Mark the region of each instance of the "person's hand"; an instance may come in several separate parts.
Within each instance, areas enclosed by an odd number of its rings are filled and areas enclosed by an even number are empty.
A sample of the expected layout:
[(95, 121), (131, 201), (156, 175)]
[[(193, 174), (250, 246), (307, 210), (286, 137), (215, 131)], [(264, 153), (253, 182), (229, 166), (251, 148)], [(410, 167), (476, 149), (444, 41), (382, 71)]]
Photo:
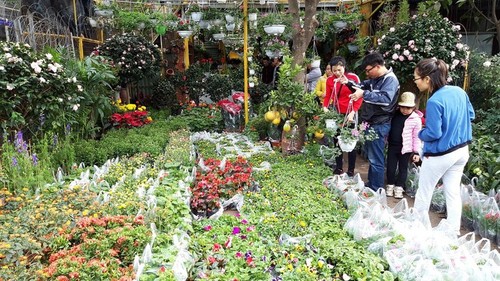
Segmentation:
[(323, 112), (327, 113), (328, 111), (329, 113), (329, 109), (327, 107), (323, 107)]
[(352, 101), (357, 101), (359, 98), (363, 97), (363, 92), (365, 92), (361, 89), (356, 87), (353, 87), (356, 91), (350, 95), (349, 94), (350, 99), (354, 100)]
[(352, 111), (348, 114), (347, 118), (349, 123), (350, 122), (354, 122), (354, 120), (355, 112), (353, 111)]
[(337, 77), (337, 81), (342, 84), (346, 84), (348, 82), (348, 78), (347, 80), (346, 76), (342, 76), (338, 78)]
[(415, 163), (420, 161), (420, 155), (419, 157), (418, 153), (415, 153), (412, 158), (412, 161)]

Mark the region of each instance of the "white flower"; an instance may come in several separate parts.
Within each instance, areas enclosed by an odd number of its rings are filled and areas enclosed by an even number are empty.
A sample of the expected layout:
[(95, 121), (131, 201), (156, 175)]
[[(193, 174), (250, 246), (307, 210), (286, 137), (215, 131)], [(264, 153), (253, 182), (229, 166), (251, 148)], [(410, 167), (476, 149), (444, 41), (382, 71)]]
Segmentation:
[(409, 40), (408, 42), (408, 46), (413, 46), (415, 43), (415, 41), (413, 40)]
[(71, 80), (74, 84), (75, 83), (77, 82), (77, 78), (76, 77), (72, 77)]
[(63, 102), (63, 99), (62, 98), (58, 98), (59, 103), (60, 102)]
[(452, 28), (452, 30), (459, 31), (461, 28), (461, 26), (459, 25), (453, 25)]
[(432, 41), (429, 39), (425, 39), (425, 43), (430, 43)]
[(411, 55), (410, 54), (409, 50), (405, 49), (403, 52), (403, 55), (407, 56)]
[(12, 57), (12, 54), (8, 53), (5, 53), (4, 56), (7, 60), (8, 59)]
[(491, 65), (491, 61), (485, 61), (483, 64), (484, 67), (490, 67)]
[(392, 26), (389, 30), (390, 32), (394, 32), (395, 30), (394, 26), (393, 28)]
[(395, 53), (392, 55), (392, 59), (395, 60), (397, 60), (399, 56), (397, 56), (399, 55)]
[(74, 110), (72, 111), (77, 111), (79, 109), (80, 105), (79, 104), (75, 104), (76, 105), (73, 105), (72, 109)]
[(81, 85), (77, 85), (77, 88), (79, 92), (83, 92), (83, 87)]
[(42, 69), (41, 68), (38, 64), (37, 62), (32, 62), (30, 65), (32, 69), (33, 69), (35, 73), (41, 73)]
[(45, 55), (47, 59), (52, 60), (53, 57), (52, 54), (48, 53)]
[(401, 47), (401, 45), (400, 44), (396, 44), (394, 47), (395, 50), (399, 50)]
[(404, 61), (405, 60), (404, 56), (400, 55), (399, 58), (400, 61)]
[(56, 73), (58, 69), (57, 68), (54, 64), (48, 64), (49, 71), (50, 70), (55, 73)]
[(47, 83), (47, 80), (45, 78), (41, 77), (40, 76), (39, 81), (42, 83)]
[(411, 55), (409, 55), (408, 58), (409, 61), (412, 61), (413, 60), (413, 56)]
[(461, 43), (457, 43), (456, 46), (457, 49), (460, 50), (465, 46)]
[(451, 51), (450, 54), (451, 57), (455, 57), (456, 54), (455, 51)]
[(8, 83), (7, 86), (7, 90), (11, 91), (12, 90), (16, 87), (12, 84)]
[(250, 56), (247, 58), (248, 62), (252, 62), (253, 58)]
[(0, 71), (5, 71), (5, 67), (4, 66), (0, 66)]

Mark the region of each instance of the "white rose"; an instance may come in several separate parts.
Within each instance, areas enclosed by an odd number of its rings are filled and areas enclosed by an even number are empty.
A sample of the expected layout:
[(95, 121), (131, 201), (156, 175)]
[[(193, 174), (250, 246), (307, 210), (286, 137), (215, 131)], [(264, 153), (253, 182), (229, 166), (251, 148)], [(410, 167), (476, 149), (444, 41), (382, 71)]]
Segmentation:
[(394, 47), (395, 50), (399, 50), (401, 47), (401, 45), (400, 44), (396, 44)]
[(393, 61), (394, 60), (397, 60), (399, 58), (398, 54), (394, 53), (392, 56)]
[(76, 105), (73, 105), (72, 109), (74, 110), (72, 111), (77, 111), (79, 109), (80, 105), (79, 104), (75, 104)]
[(48, 53), (45, 55), (47, 59), (51, 60), (53, 58), (52, 54)]
[(491, 61), (485, 61), (483, 64), (484, 67), (490, 67), (491, 65)]

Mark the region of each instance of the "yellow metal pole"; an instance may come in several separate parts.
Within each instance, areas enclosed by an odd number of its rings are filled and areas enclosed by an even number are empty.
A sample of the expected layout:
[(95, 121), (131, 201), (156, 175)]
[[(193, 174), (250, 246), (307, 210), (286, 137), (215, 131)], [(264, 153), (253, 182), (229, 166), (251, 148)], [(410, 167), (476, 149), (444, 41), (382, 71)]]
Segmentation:
[(78, 39), (79, 52), (79, 56), (80, 60), (83, 60), (84, 59), (83, 42), (83, 37), (81, 36), (79, 36)]
[(244, 100), (245, 120), (245, 126), (248, 122), (249, 120), (249, 106), (248, 101), (249, 97), (248, 90), (248, 38), (248, 0), (244, 0), (243, 3), (244, 28), (244, 32), (243, 36), (244, 38), (243, 53), (244, 77)]
[(188, 69), (190, 64), (189, 63), (189, 37), (185, 38), (184, 39), (184, 61), (185, 69)]

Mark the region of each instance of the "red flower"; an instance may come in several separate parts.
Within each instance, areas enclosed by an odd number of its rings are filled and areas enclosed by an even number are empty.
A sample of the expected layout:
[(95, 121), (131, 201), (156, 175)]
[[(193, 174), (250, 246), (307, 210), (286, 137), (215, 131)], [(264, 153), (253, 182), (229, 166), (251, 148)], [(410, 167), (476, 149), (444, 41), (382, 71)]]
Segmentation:
[(70, 279), (66, 276), (64, 275), (60, 275), (62, 276), (58, 276), (56, 280), (59, 281), (69, 281)]
[(220, 244), (216, 243), (213, 245), (213, 250), (214, 252), (218, 252), (221, 248), (222, 246)]

